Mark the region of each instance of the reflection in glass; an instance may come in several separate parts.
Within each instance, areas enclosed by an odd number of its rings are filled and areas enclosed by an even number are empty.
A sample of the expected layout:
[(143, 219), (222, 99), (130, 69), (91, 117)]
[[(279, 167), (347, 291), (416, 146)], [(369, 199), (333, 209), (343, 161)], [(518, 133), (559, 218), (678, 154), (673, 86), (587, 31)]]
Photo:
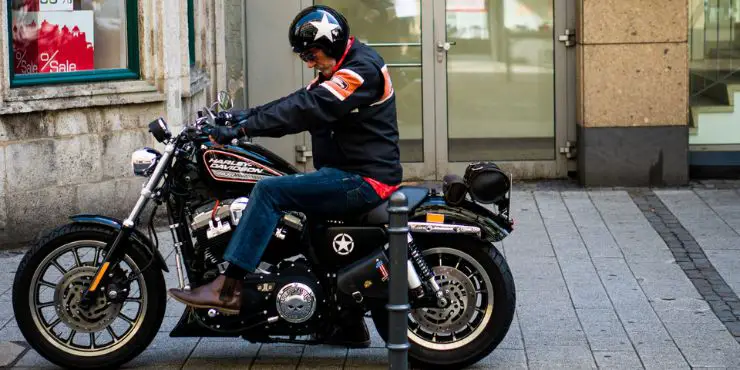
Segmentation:
[(362, 42), (374, 47), (381, 55), (388, 65), (395, 90), (401, 145), (401, 161), (406, 162), (420, 162), (424, 161), (422, 140), (423, 134), (422, 123), (421, 44), (421, 0), (358, 0), (354, 1), (338, 0), (315, 0), (316, 4), (326, 5), (338, 10), (347, 18), (352, 35)]
[(501, 160), (549, 160), (554, 158), (554, 76), (553, 53), (553, 0), (448, 0), (446, 4), (447, 41), (455, 43), (447, 53), (448, 115), (448, 152), (450, 161)]
[(127, 68), (126, 1), (108, 0), (100, 1), (84, 0), (45, 2), (37, 0), (12, 0), (11, 4), (13, 60), (14, 74), (25, 74), (71, 72), (98, 69)]

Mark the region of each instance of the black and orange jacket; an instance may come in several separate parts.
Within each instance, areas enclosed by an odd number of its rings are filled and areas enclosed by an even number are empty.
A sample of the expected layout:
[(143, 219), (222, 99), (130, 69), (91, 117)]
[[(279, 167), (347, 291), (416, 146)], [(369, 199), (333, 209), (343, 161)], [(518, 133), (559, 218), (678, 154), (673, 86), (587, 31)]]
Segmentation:
[(327, 166), (358, 174), (369, 179), (391, 186), (399, 184), (402, 178), (398, 140), (397, 116), (394, 91), (388, 69), (380, 55), (370, 47), (351, 38), (347, 50), (334, 69), (334, 73), (328, 77), (320, 74), (306, 87), (273, 102), (254, 108), (244, 127), (250, 136), (280, 137), (284, 135), (310, 131), (312, 138), (313, 163), (316, 169)]

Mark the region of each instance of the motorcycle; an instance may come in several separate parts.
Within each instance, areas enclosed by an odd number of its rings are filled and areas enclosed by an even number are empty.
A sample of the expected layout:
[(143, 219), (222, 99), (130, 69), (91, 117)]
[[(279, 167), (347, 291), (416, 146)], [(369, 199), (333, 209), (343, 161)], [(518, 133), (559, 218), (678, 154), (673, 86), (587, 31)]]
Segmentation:
[[(156, 335), (164, 318), (167, 295), (163, 272), (169, 272), (153, 225), (157, 208), (164, 204), (172, 238), (178, 283), (182, 289), (209, 283), (228, 266), (221, 257), (248, 203), (250, 192), (259, 179), (301, 172), (289, 163), (246, 137), (221, 146), (210, 141), (207, 132), (218, 124), (231, 124), (226, 113), (234, 104), (228, 94), (220, 91), (216, 103), (199, 111), (195, 122), (185, 124), (180, 133), (174, 136), (162, 117), (150, 123), (149, 131), (165, 150), (143, 148), (132, 153), (132, 173), (147, 178), (132, 212), (123, 220), (97, 215), (81, 214), (37, 239), (19, 264), (13, 287), (13, 307), (20, 332), (38, 353), (56, 365), (85, 369), (122, 366), (144, 351)], [(515, 287), (510, 268), (495, 245), (514, 230), (509, 211), (511, 179), (491, 163), (471, 163), (464, 177), (446, 176), (443, 188), (403, 185), (398, 190), (408, 199), (408, 292), (410, 308), (408, 319), (409, 361), (416, 366), (458, 369), (473, 364), (492, 352), (507, 334), (515, 309)], [(284, 212), (261, 261), (259, 278), (244, 281), (241, 312), (236, 314), (187, 306), (170, 337), (240, 337), (251, 342), (319, 344), (326, 342), (329, 327), (342, 321), (344, 311), (369, 315), (382, 339), (388, 340), (388, 231), (389, 217), (388, 200), (366, 213), (320, 220), (298, 212)], [(147, 226), (148, 236), (140, 228), (146, 205), (153, 205)]]

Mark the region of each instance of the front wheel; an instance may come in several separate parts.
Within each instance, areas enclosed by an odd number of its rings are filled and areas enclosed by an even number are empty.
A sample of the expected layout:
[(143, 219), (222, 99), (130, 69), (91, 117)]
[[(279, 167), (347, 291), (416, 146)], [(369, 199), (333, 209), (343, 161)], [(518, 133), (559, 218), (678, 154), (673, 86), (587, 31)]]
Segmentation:
[[(116, 294), (98, 294), (89, 307), (84, 308), (79, 305), (82, 294), (91, 283), (108, 244), (116, 237), (115, 231), (100, 226), (71, 224), (57, 229), (35, 244), (19, 264), (13, 287), (13, 307), (19, 328), (29, 344), (43, 357), (62, 367), (88, 369), (117, 367), (129, 361), (142, 352), (154, 338), (163, 320), (166, 302), (165, 284), (162, 272), (149, 262), (153, 258), (136, 245), (121, 245), (125, 250), (125, 257), (117, 267), (109, 269), (112, 283), (105, 291), (115, 290)], [(104, 286), (97, 289), (102, 293)]]
[[(431, 367), (460, 369), (477, 362), (492, 352), (505, 337), (512, 321), (515, 309), (515, 288), (512, 275), (504, 258), (494, 246), (468, 237), (452, 236), (421, 241), (417, 240), (417, 246), (421, 249), (425, 260), (434, 273), (436, 281), (448, 297), (449, 303), (446, 308), (431, 308), (411, 309), (408, 318), (409, 359), (411, 363), (426, 368)], [(388, 311), (382, 308), (373, 309), (372, 315), (376, 328), (383, 339), (388, 341)]]

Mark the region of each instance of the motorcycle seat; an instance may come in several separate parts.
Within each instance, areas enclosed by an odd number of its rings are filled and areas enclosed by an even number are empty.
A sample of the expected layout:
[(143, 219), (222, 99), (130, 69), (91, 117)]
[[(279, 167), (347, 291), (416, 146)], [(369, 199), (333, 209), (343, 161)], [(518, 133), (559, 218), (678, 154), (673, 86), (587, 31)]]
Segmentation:
[[(364, 224), (377, 225), (388, 224), (390, 216), (388, 212), (389, 200), (387, 199), (373, 209), (360, 215), (359, 218), (360, 223)], [(430, 189), (426, 187), (410, 186), (401, 186), (398, 190), (407, 196), (409, 211), (413, 211), (417, 207), (426, 199), (429, 193)]]

